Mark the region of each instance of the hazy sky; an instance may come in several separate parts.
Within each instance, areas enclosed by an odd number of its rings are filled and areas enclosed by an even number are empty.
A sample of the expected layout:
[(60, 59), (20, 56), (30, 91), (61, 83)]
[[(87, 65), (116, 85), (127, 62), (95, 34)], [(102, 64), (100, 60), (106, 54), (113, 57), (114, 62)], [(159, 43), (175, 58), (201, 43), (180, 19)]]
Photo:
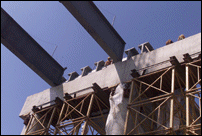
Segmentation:
[[(63, 76), (68, 80), (68, 73), (75, 71), (81, 75), (81, 68), (82, 68), (88, 65), (95, 70), (94, 63), (101, 60), (106, 61), (108, 56), (96, 42), (70, 13), (59, 1), (27, 1), (23, 2), (19, 1), (1, 1), (1, 7), (51, 55), (52, 54), (56, 46), (58, 46), (53, 56), (54, 59), (60, 63), (63, 67), (68, 67)], [(126, 43), (125, 50), (135, 47), (139, 52), (138, 45), (148, 41), (155, 49), (164, 46), (166, 41), (170, 38), (174, 43), (180, 34), (183, 34), (188, 37), (201, 32), (201, 1), (172, 1), (168, 2), (164, 1), (157, 2), (147, 1), (96, 1), (94, 2), (111, 24), (115, 15), (114, 27), (116, 30)], [(50, 86), (2, 44), (1, 45), (1, 134), (6, 135), (13, 135), (21, 133), (23, 126), (23, 120), (18, 116), (21, 110), (27, 97), (36, 93), (42, 92), (44, 90), (50, 88)]]

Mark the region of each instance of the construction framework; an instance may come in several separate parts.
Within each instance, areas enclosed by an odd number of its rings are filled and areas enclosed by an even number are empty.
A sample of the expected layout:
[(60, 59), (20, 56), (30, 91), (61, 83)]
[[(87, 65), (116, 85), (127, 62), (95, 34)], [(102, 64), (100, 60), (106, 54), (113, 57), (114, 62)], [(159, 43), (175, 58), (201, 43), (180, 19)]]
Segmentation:
[[(57, 123), (55, 133), (53, 134), (63, 134), (67, 135), (72, 134), (77, 134), (75, 135), (81, 134), (85, 135), (89, 132), (93, 135), (100, 134), (104, 135), (105, 134), (105, 130), (106, 115), (104, 115), (103, 109), (105, 109), (109, 110), (109, 106), (108, 106), (97, 96), (95, 92), (93, 92), (81, 97), (80, 96), (78, 104), (74, 102), (75, 97), (71, 99), (66, 99), (66, 100), (63, 105), (62, 110), (60, 114), (59, 119)], [(95, 112), (99, 112), (99, 115), (94, 116), (91, 114)], [(96, 119), (96, 124), (95, 122)]]
[[(128, 135), (143, 134), (153, 134), (157, 135), (178, 134), (196, 135), (201, 134), (201, 54), (194, 58), (191, 58), (189, 54), (184, 54), (184, 62), (179, 63), (175, 56), (170, 57), (171, 66), (159, 70), (145, 75), (139, 75), (133, 71), (132, 72), (133, 79), (127, 82), (130, 86), (130, 92), (124, 128), (124, 134)], [(105, 125), (109, 110), (108, 98), (111, 89), (114, 89), (117, 85), (109, 88), (101, 89), (95, 82), (91, 88), (95, 91), (76, 97), (72, 97), (66, 93), (64, 102), (58, 98), (54, 101), (50, 102), (50, 106), (46, 106), (48, 103), (38, 106), (33, 106), (31, 117), (27, 126), (25, 134), (28, 135), (41, 135), (46, 134), (53, 135), (83, 135), (90, 134), (95, 135), (100, 134), (105, 135)], [(41, 128), (36, 128), (35, 126), (39, 127)], [(130, 124), (132, 120), (132, 125)]]
[[(69, 94), (65, 93), (65, 101), (63, 101), (58, 98), (57, 97), (55, 101), (53, 101), (49, 103), (56, 102), (50, 105), (52, 106), (48, 106), (42, 107), (45, 105), (50, 104), (48, 103), (37, 106), (33, 106), (31, 117), (27, 126), (25, 133), (25, 135), (42, 135), (46, 134), (51, 135), (76, 135), (80, 134), (83, 135), (90, 134), (95, 135), (100, 134), (104, 135), (105, 133), (105, 126), (107, 115), (109, 111), (109, 103), (105, 101), (103, 97), (109, 96), (96, 84), (95, 82), (91, 88), (95, 90), (94, 91), (87, 94), (85, 94), (75, 98), (72, 98)], [(86, 89), (79, 91), (85, 91)], [(36, 125), (39, 128), (35, 128)]]
[[(201, 134), (201, 55), (192, 60), (189, 54), (184, 54), (184, 62), (180, 64), (175, 57), (171, 57), (170, 60), (172, 66), (163, 69), (149, 74), (136, 77), (131, 81), (131, 88), (128, 107), (126, 118), (124, 134), (130, 135), (133, 134), (153, 134), (157, 135), (174, 134), (187, 134), (196, 135)], [(128, 124), (129, 118), (133, 120), (133, 128), (128, 131)], [(134, 98), (132, 93), (136, 93)]]
[(25, 131), (25, 135), (48, 135), (53, 134), (55, 125), (57, 120), (60, 113), (63, 102), (58, 97), (53, 101), (51, 101), (42, 105), (37, 106), (33, 106), (32, 113), (31, 111), (29, 121), (28, 123)]

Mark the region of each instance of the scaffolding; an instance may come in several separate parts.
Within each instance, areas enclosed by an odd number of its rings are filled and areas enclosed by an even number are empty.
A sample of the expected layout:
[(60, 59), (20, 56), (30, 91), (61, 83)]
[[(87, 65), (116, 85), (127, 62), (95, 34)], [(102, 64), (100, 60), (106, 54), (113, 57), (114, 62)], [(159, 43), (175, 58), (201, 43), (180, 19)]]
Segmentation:
[[(194, 60), (188, 58), (187, 53), (184, 57), (185, 62), (180, 65), (175, 57), (171, 57), (170, 60), (172, 66), (163, 69), (149, 74), (135, 77), (132, 81), (129, 101), (127, 114), (126, 116), (125, 129), (124, 134), (130, 135), (133, 134), (151, 134), (160, 135), (175, 134), (179, 135), (186, 134), (196, 135), (201, 134), (201, 59), (200, 55)], [(133, 124), (131, 129), (128, 129), (128, 124), (129, 118), (133, 120), (132, 122)], [(132, 96), (135, 91), (135, 97)]]
[[(83, 135), (90, 134), (95, 135), (100, 134), (105, 135), (105, 126), (107, 115), (109, 111), (109, 102), (105, 100), (107, 100), (108, 94), (102, 89), (95, 83), (88, 89), (92, 89), (95, 91), (76, 97), (72, 98), (67, 92), (65, 95), (65, 101), (60, 100), (58, 97), (52, 102), (37, 106), (34, 106), (32, 110), (33, 112), (30, 119), (25, 132), (25, 135), (42, 135), (46, 134), (51, 135)], [(51, 106), (44, 106), (51, 103)], [(83, 91), (87, 89), (81, 90)]]
[[(133, 79), (127, 82), (130, 87), (127, 110), (124, 129), (124, 135), (148, 134), (161, 135), (175, 134), (179, 135), (183, 134), (190, 135), (197, 135), (201, 134), (201, 55), (194, 58), (190, 58), (189, 54), (184, 54), (184, 62), (180, 63), (178, 61), (173, 55), (170, 59), (171, 66), (161, 69), (151, 73), (140, 75), (134, 70), (132, 72)], [(105, 135), (105, 125), (109, 110), (109, 104), (108, 100), (110, 91), (116, 87), (116, 85), (108, 88), (101, 88), (95, 82), (91, 88), (95, 91), (76, 97), (72, 97), (68, 94), (65, 94), (65, 100), (63, 101), (58, 98), (49, 106), (34, 106), (32, 111), (33, 111), (25, 132), (26, 135), (41, 135), (45, 134), (56, 135), (96, 135), (98, 134)]]

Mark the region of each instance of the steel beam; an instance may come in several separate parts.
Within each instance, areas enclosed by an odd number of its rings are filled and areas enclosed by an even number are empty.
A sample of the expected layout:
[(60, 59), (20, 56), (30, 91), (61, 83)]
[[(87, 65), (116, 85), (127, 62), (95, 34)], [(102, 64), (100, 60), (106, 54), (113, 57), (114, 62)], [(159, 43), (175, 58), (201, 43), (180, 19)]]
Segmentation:
[(123, 61), (122, 60), (122, 59), (124, 51), (125, 43), (124, 41), (117, 32), (107, 20), (104, 16), (96, 6), (93, 2), (89, 1), (60, 1), (69, 11), (77, 20), (86, 30), (102, 48), (113, 60), (113, 62)]
[(1, 8), (1, 43), (20, 59), (22, 61), (28, 66), (52, 87), (55, 86), (59, 85), (66, 80), (64, 79), (66, 78), (62, 77), (62, 76), (66, 68), (64, 68), (53, 58), (29, 35), (4, 9)]

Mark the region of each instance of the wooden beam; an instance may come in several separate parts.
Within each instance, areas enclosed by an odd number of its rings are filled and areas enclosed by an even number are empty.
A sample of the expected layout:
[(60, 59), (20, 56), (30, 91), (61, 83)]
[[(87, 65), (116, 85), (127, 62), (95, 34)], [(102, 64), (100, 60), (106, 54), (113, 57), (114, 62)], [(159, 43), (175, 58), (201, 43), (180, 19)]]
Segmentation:
[[(189, 127), (190, 122), (189, 119), (189, 97), (186, 93), (186, 127)], [(189, 89), (189, 67), (190, 66), (186, 65), (186, 91), (190, 90)], [(188, 134), (188, 132), (185, 133)]]
[(48, 131), (53, 119), (54, 115), (55, 115), (56, 107), (54, 107), (50, 118), (49, 121), (49, 122), (46, 128), (47, 128), (46, 136), (47, 134), (48, 136)]
[(172, 79), (171, 84), (171, 92), (172, 96), (170, 102), (170, 127), (171, 131), (173, 131), (174, 119), (174, 102), (173, 98), (174, 96), (175, 82), (175, 68), (173, 68), (172, 71), (172, 76), (171, 81)]
[[(124, 129), (124, 133), (122, 134), (126, 135), (128, 123), (130, 112), (129, 107), (127, 110), (125, 122)], [(135, 83), (134, 82), (136, 81), (132, 81), (131, 86), (129, 99), (128, 104), (130, 104), (132, 100), (133, 93), (134, 89), (134, 85)]]
[(86, 127), (89, 120), (87, 119), (90, 117), (90, 113), (92, 108), (94, 97), (95, 94), (93, 93), (91, 96), (91, 97), (88, 109), (86, 117), (87, 117), (86, 121), (84, 122), (83, 131), (82, 130), (83, 135), (86, 135), (86, 130), (87, 132), (86, 128), (87, 129)]

